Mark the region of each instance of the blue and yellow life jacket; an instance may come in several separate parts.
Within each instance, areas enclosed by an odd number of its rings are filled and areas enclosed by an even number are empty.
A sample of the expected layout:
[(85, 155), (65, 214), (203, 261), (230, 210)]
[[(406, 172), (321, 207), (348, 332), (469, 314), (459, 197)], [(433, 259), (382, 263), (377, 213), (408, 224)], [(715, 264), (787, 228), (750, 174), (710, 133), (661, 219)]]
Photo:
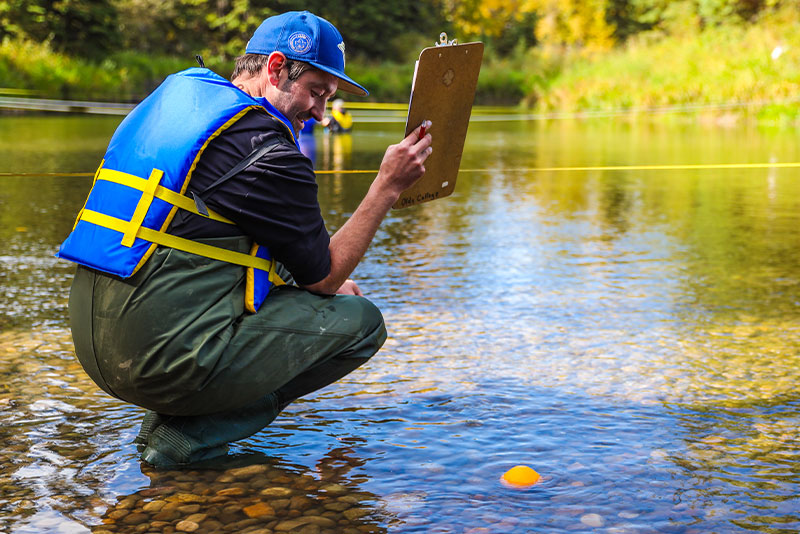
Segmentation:
[(132, 276), (149, 258), (158, 245), (164, 246), (247, 267), (246, 309), (256, 313), (272, 285), (283, 283), (275, 273), (275, 262), (267, 249), (254, 243), (249, 255), (201, 243), (165, 233), (178, 208), (228, 224), (235, 223), (202, 206), (200, 210), (195, 201), (184, 195), (198, 161), (210, 142), (252, 109), (261, 109), (281, 121), (295, 137), (287, 120), (264, 99), (251, 97), (220, 76), (205, 68), (192, 68), (170, 76), (126, 117), (114, 133), (84, 206), (79, 213), (72, 231), (61, 246), (57, 256), (103, 272), (125, 278)]

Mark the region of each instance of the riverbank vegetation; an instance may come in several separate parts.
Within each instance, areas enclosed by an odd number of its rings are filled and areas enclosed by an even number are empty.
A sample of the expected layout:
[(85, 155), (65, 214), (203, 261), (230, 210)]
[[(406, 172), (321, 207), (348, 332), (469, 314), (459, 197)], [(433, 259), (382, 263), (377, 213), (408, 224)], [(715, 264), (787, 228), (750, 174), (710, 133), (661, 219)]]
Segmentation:
[(38, 97), (123, 101), (139, 101), (171, 72), (195, 65), (194, 54), (202, 54), (207, 66), (226, 76), (250, 34), (265, 16), (290, 9), (308, 8), (334, 21), (348, 40), (348, 72), (371, 90), (370, 101), (401, 102), (407, 101), (414, 60), (422, 47), (432, 45), (442, 30), (464, 42), (477, 39), (487, 43), (476, 103), (514, 105), (541, 113), (606, 113), (682, 109), (720, 116), (745, 113), (765, 120), (796, 121), (800, 118), (800, 12), (794, 2), (773, 0), (595, 0), (587, 3), (574, 0), (423, 0), (405, 5), (367, 0), (350, 5), (312, 0), (221, 0), (212, 4), (195, 0), (92, 0), (52, 2), (44, 0), (0, 0), (0, 88), (27, 91)]

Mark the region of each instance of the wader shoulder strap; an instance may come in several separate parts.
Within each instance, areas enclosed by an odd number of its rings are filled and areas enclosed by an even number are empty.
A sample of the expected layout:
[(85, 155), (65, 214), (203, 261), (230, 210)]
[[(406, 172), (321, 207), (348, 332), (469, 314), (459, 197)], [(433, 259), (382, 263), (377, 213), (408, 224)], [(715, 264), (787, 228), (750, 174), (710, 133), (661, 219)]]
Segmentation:
[(193, 198), (198, 211), (203, 215), (208, 216), (208, 209), (203, 199), (208, 197), (215, 189), (233, 177), (276, 148), (280, 143), (280, 138), (273, 137), (254, 148), (253, 151), (240, 161), (235, 166), (200, 193), (191, 192)]

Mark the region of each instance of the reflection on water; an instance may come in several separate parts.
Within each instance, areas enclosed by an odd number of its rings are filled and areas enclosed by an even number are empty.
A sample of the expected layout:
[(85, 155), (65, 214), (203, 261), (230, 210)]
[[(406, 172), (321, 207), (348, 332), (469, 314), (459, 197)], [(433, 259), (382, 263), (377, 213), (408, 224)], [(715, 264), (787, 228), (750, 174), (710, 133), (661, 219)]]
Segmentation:
[[(800, 528), (800, 400), (796, 388), (800, 373), (799, 183), (791, 170), (535, 172), (532, 168), (557, 166), (800, 161), (795, 135), (786, 132), (722, 131), (685, 126), (627, 125), (600, 121), (586, 124), (478, 123), (471, 128), (456, 191), (449, 199), (391, 213), (355, 278), (384, 312), (391, 335), (385, 347), (370, 363), (338, 384), (290, 406), (268, 429), (236, 445), (228, 463), (184, 472), (156, 472), (140, 465), (132, 442), (142, 411), (107, 397), (89, 382), (73, 357), (65, 312), (72, 267), (51, 257), (88, 190), (90, 178), (4, 178), (0, 194), (0, 377), (0, 532), (32, 532), (464, 532), (797, 532)], [(35, 120), (50, 153), (43, 160), (13, 159), (17, 173), (60, 168), (62, 152), (69, 171), (91, 171), (105, 146), (62, 136), (69, 129), (87, 132), (113, 125), (77, 117)], [(340, 174), (319, 176), (322, 209), (333, 231), (344, 222), (368, 187), (371, 176)], [(400, 131), (368, 124), (353, 134), (349, 167), (377, 169), (384, 146), (397, 141)], [(499, 483), (500, 474), (517, 463), (532, 466), (544, 480), (529, 490), (510, 490)], [(20, 154), (31, 150), (26, 119), (1, 119), (0, 152), (12, 158), (14, 129), (22, 129)]]

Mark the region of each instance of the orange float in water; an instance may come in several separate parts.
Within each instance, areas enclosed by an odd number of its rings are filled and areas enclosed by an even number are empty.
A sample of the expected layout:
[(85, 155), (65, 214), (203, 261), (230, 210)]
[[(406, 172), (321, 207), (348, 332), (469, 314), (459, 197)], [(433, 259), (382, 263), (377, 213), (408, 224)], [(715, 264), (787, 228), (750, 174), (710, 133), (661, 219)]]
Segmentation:
[(528, 466), (519, 465), (510, 469), (501, 476), (501, 482), (508, 486), (518, 488), (522, 488), (531, 486), (537, 483), (541, 477), (537, 472)]

